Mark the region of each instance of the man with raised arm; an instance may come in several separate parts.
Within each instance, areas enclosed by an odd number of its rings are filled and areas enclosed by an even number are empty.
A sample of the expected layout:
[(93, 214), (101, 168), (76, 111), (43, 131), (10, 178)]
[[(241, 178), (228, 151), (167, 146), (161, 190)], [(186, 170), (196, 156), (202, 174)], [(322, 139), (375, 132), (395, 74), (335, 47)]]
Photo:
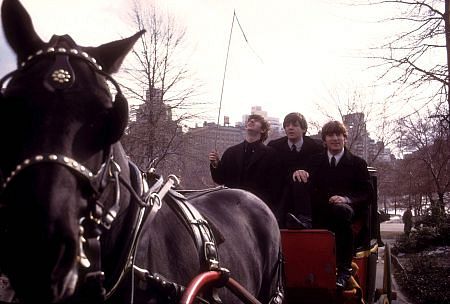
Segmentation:
[(209, 155), (211, 176), (215, 183), (226, 186), (230, 188), (237, 188), (246, 190), (256, 195), (260, 198), (273, 210), (273, 203), (277, 181), (275, 179), (278, 166), (273, 148), (267, 147), (264, 143), (268, 136), (269, 124), (262, 116), (254, 114), (248, 117), (245, 128), (245, 139), (242, 143), (229, 147), (220, 159), (218, 151), (212, 151)]

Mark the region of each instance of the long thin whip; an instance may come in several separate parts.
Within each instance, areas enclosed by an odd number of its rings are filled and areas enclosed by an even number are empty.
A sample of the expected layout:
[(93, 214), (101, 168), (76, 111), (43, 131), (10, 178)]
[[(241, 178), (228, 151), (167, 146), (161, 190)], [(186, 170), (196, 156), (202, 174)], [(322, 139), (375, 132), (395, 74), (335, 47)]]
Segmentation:
[(229, 40), (227, 50), (225, 64), (223, 76), (221, 91), (219, 104), (219, 108), (217, 120), (217, 127), (216, 131), (214, 144), (215, 150), (217, 150), (217, 146), (218, 130), (219, 129), (221, 112), (222, 102), (224, 89), (225, 79), (228, 61), (229, 54), (232, 36), (233, 29), (235, 18), (235, 11), (233, 11), (233, 15), (231, 27), (229, 36)]
[(262, 63), (264, 63), (261, 57), (258, 55), (249, 42), (245, 33), (242, 27), (236, 14), (234, 12), (234, 16), (237, 22), (243, 36), (247, 45), (253, 53), (261, 62)]
[(219, 132), (220, 120), (222, 104), (224, 88), (226, 74), (229, 55), (232, 36), (234, 24), (235, 19), (236, 20), (247, 45), (251, 50), (256, 57), (262, 62), (260, 63), (264, 63), (260, 56), (257, 54), (250, 44), (248, 40), (236, 14), (235, 10), (234, 9), (233, 14), (233, 15), (229, 38), (229, 40), (227, 50), (224, 70), (222, 84), (219, 104), (219, 108), (217, 120), (217, 125), (214, 144), (215, 150), (217, 150), (217, 140)]

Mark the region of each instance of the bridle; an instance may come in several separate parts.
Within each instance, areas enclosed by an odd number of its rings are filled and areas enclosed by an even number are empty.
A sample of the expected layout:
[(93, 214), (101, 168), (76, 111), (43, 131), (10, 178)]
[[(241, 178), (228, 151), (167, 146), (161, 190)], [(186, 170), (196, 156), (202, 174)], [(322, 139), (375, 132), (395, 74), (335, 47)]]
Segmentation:
[[(161, 201), (148, 193), (136, 193), (129, 181), (124, 179), (121, 175), (121, 168), (114, 158), (113, 144), (103, 151), (103, 161), (98, 171), (94, 172), (85, 165), (70, 157), (54, 153), (42, 153), (27, 158), (22, 161), (7, 175), (0, 178), (0, 198), (4, 195), (15, 178), (30, 167), (40, 164), (55, 164), (66, 168), (80, 181), (89, 186), (90, 194), (88, 198), (88, 210), (79, 219), (79, 253), (77, 258), (84, 280), (83, 291), (91, 297), (95, 295), (101, 301), (105, 299), (106, 292), (103, 286), (104, 276), (101, 266), (100, 238), (103, 232), (110, 229), (112, 224), (116, 218), (120, 207), (121, 185), (128, 189), (131, 195), (141, 208), (137, 217), (142, 219), (142, 215), (150, 207), (151, 211), (159, 209)], [(48, 45), (56, 45), (59, 39), (63, 39), (73, 45), (72, 49), (50, 47), (39, 50), (21, 63), (19, 68), (0, 79), (0, 102), (4, 100), (1, 90), (6, 81), (27, 69), (41, 58), (54, 57), (54, 63), (44, 81), (44, 86), (50, 91), (60, 91), (70, 88), (75, 81), (76, 76), (70, 64), (70, 59), (75, 58), (87, 64), (98, 74), (103, 76), (115, 86), (117, 92), (113, 106), (126, 101), (117, 82), (107, 73), (103, 71), (101, 66), (87, 53), (80, 50), (69, 36), (54, 36)], [(134, 234), (129, 255), (133, 254), (139, 235)], [(5, 202), (0, 201), (0, 207), (7, 207)], [(140, 226), (141, 222), (137, 220), (135, 224)], [(112, 194), (112, 202), (108, 204)], [(136, 226), (135, 231), (140, 230)]]
[[(135, 255), (144, 223), (148, 224), (152, 221), (160, 208), (165, 195), (169, 194), (168, 203), (172, 209), (177, 209), (178, 216), (184, 219), (186, 227), (191, 231), (202, 261), (206, 260), (208, 269), (219, 269), (217, 248), (212, 231), (208, 223), (194, 207), (186, 202), (185, 196), (178, 197), (169, 191), (179, 182), (176, 176), (171, 175), (163, 186), (162, 178), (149, 177), (144, 174), (140, 174), (140, 180), (144, 186), (137, 192), (128, 180), (123, 177), (121, 168), (114, 158), (114, 145), (110, 145), (103, 153), (103, 161), (98, 171), (94, 172), (85, 165), (70, 157), (54, 153), (43, 153), (29, 157), (22, 161), (9, 173), (5, 179), (0, 181), (0, 198), (5, 194), (15, 178), (30, 167), (40, 164), (51, 164), (65, 167), (81, 182), (87, 183), (91, 195), (87, 197), (88, 205), (87, 211), (79, 217), (79, 253), (77, 257), (81, 276), (75, 299), (85, 303), (84, 297), (93, 302), (102, 302), (110, 297), (116, 290), (128, 271), (132, 271), (132, 296), (134, 292), (134, 275), (146, 283), (160, 289), (170, 298), (175, 298), (179, 296), (183, 288), (179, 285), (141, 268), (134, 264)], [(117, 83), (109, 74), (104, 72), (95, 59), (75, 46), (71, 49), (49, 47), (46, 51), (40, 50), (26, 60), (19, 69), (8, 74), (0, 80), (0, 89), (8, 79), (25, 70), (40, 58), (54, 56), (54, 62), (44, 81), (44, 86), (50, 91), (60, 91), (71, 87), (75, 81), (75, 75), (70, 65), (70, 58), (80, 59), (91, 67), (95, 73), (103, 76), (115, 86), (117, 91), (113, 107), (123, 106), (117, 109), (122, 109), (126, 101)], [(103, 232), (110, 229), (120, 209), (121, 186), (126, 188), (130, 194), (133, 202), (137, 202), (138, 210), (134, 215), (131, 232), (131, 237), (122, 253), (126, 253), (123, 265), (114, 281), (109, 284), (110, 288), (107, 292), (104, 286), (105, 275), (102, 270), (101, 259), (101, 248), (100, 239)], [(0, 208), (6, 205), (0, 201)], [(112, 197), (113, 203), (106, 202)], [(76, 44), (67, 36), (67, 40)], [(0, 102), (4, 98), (0, 93)]]
[[(0, 81), (0, 91), (6, 81), (27, 69), (40, 59), (47, 57), (54, 57), (54, 63), (47, 74), (44, 85), (49, 91), (59, 91), (71, 88), (76, 78), (69, 60), (75, 58), (87, 63), (97, 73), (103, 76), (113, 84), (117, 91), (115, 102), (126, 102), (119, 85), (112, 76), (102, 70), (102, 66), (97, 63), (96, 59), (80, 49), (70, 37), (66, 35), (64, 36), (53, 36), (49, 43), (49, 47), (37, 51), (20, 64), (18, 69), (7, 74)], [(104, 192), (107, 185), (111, 183), (108, 179), (114, 179), (115, 187), (115, 196), (113, 205), (102, 219), (98, 219), (98, 211), (94, 211), (92, 216), (99, 220), (102, 225), (109, 228), (112, 222), (116, 217), (119, 206), (120, 193), (119, 180), (120, 166), (114, 161), (113, 156), (112, 146), (104, 152), (103, 162), (98, 172), (94, 173), (84, 165), (72, 158), (67, 156), (54, 153), (44, 153), (29, 157), (20, 162), (8, 175), (1, 180), (0, 192), (0, 196), (4, 193), (14, 178), (28, 168), (37, 164), (46, 163), (58, 164), (67, 168), (78, 178), (87, 182), (95, 196), (100, 196)], [(69, 49), (59, 47), (55, 47), (60, 39), (68, 42), (74, 47)], [(0, 94), (0, 103), (4, 97)]]
[[(113, 156), (112, 149), (110, 146), (110, 151), (107, 156), (106, 161), (102, 163), (98, 171), (94, 173), (82, 164), (67, 156), (56, 154), (46, 153), (27, 158), (20, 163), (15, 168), (5, 180), (0, 187), (0, 196), (4, 193), (13, 179), (26, 169), (37, 164), (52, 163), (68, 168), (77, 178), (85, 182), (89, 187), (91, 191), (91, 196), (88, 200), (95, 200), (98, 206), (90, 210), (89, 218), (93, 219), (100, 225), (106, 229), (110, 228), (111, 224), (114, 220), (120, 207), (120, 179), (119, 177), (121, 170), (120, 166), (115, 162)], [(104, 210), (103, 195), (110, 186), (114, 186), (114, 204), (108, 210)], [(7, 205), (0, 201), (0, 207)]]

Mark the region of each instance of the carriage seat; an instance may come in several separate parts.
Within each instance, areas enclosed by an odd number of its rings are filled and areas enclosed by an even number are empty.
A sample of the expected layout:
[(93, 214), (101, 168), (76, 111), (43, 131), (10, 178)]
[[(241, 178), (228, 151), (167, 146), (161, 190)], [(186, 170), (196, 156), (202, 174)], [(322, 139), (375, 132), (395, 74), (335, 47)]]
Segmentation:
[(306, 304), (329, 303), (362, 303), (362, 291), (357, 274), (359, 265), (352, 263), (353, 272), (347, 289), (341, 293), (336, 293), (336, 265), (335, 254), (336, 250), (334, 234), (331, 231), (322, 229), (304, 229), (302, 230), (280, 229), (284, 262), (284, 267), (286, 295), (286, 304), (293, 304), (302, 303)]
[[(369, 246), (370, 238), (367, 221), (369, 219), (363, 216), (364, 217), (357, 218), (352, 224), (352, 230), (355, 243), (355, 248), (360, 249), (365, 249)], [(292, 214), (288, 212), (286, 219), (286, 229), (296, 230), (311, 229), (311, 225), (310, 220), (304, 217), (299, 217)]]

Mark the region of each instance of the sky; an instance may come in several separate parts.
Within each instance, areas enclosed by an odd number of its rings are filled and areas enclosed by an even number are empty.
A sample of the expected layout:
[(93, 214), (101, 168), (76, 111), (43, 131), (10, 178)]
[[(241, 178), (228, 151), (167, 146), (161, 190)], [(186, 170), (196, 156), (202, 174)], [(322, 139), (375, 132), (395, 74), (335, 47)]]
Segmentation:
[[(198, 98), (211, 104), (207, 114), (209, 121), (216, 121), (221, 98), (222, 84), (224, 78), (221, 114), (229, 116), (232, 124), (241, 120), (243, 114), (248, 114), (252, 106), (259, 105), (272, 117), (283, 118), (287, 113), (297, 111), (303, 113), (309, 121), (320, 121), (324, 119), (323, 114), (324, 108), (332, 113), (336, 107), (332, 99), (340, 99), (350, 91), (357, 90), (369, 99), (382, 98), (383, 93), (371, 87), (378, 75), (368, 68), (372, 63), (364, 58), (369, 48), (376, 45), (392, 33), (393, 29), (376, 23), (386, 12), (379, 8), (371, 6), (349, 6), (334, 0), (189, 0), (146, 0), (162, 11), (167, 12), (176, 22), (177, 26), (186, 30), (187, 54), (184, 62), (202, 85)], [(32, 17), (37, 32), (43, 40), (48, 40), (52, 34), (70, 34), (78, 44), (94, 46), (134, 34), (135, 30), (130, 25), (128, 14), (132, 5), (132, 0), (21, 0)], [(1, 30), (0, 39), (0, 76), (14, 69), (15, 59), (5, 40)], [(235, 20), (233, 28), (225, 76), (224, 69), (233, 15), (234, 11), (245, 34), (247, 42)]]

